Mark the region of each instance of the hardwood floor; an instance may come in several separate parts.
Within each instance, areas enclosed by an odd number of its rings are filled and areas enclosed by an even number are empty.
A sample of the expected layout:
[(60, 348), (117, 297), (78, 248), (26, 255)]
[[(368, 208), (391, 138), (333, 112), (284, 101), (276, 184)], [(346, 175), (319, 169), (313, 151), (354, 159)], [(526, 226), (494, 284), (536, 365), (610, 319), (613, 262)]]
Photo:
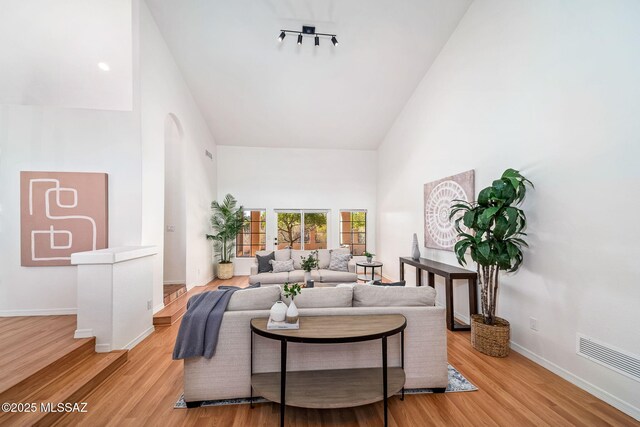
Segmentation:
[[(397, 398), (390, 399), (389, 425), (396, 426), (446, 425), (451, 426), (518, 426), (537, 425), (640, 426), (635, 420), (516, 353), (504, 359), (492, 358), (474, 351), (469, 345), (469, 332), (448, 332), (449, 362), (480, 389), (474, 392), (419, 395), (407, 395), (403, 403)], [(182, 362), (170, 359), (180, 321), (158, 329), (130, 352), (128, 362), (101, 384), (85, 399), (88, 404), (88, 414), (67, 414), (59, 420), (58, 425), (169, 426), (251, 426), (255, 425), (274, 426), (279, 424), (279, 405), (270, 403), (258, 404), (251, 410), (248, 405), (241, 405), (188, 409), (172, 409), (182, 390)], [(380, 426), (382, 422), (382, 403), (377, 403), (361, 407), (337, 410), (315, 410), (287, 407), (287, 426)], [(246, 277), (236, 277), (223, 284), (246, 286)], [(207, 288), (214, 289), (220, 282), (212, 282)], [(190, 294), (204, 290), (200, 288), (190, 291)]]

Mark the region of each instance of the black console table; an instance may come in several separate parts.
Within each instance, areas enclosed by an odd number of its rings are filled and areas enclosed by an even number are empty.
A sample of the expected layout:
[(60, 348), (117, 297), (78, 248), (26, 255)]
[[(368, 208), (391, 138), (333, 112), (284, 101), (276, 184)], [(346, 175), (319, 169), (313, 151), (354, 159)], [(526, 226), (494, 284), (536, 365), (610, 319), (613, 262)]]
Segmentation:
[(428, 286), (435, 287), (435, 275), (444, 277), (445, 281), (446, 315), (447, 328), (453, 331), (470, 330), (470, 325), (465, 325), (458, 322), (454, 319), (453, 286), (453, 280), (460, 279), (465, 279), (468, 281), (469, 295), (469, 302), (470, 316), (477, 313), (477, 274), (476, 272), (424, 258), (417, 260), (407, 257), (399, 257), (400, 273), (400, 280), (404, 280), (404, 266), (406, 264), (416, 267), (416, 286), (422, 286), (422, 271), (428, 272)]

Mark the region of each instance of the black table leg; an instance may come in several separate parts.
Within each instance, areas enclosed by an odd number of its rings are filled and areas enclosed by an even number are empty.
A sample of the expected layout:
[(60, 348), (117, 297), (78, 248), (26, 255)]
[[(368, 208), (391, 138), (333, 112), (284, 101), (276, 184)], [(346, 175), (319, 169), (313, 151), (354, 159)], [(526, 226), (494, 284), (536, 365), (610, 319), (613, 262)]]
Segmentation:
[(422, 286), (422, 270), (418, 268), (416, 268), (416, 286)]
[(383, 381), (383, 402), (384, 408), (384, 426), (386, 427), (388, 424), (388, 417), (387, 410), (388, 412), (387, 391), (387, 338), (385, 335), (382, 339), (382, 359)]
[(452, 279), (448, 278), (445, 278), (446, 307), (446, 323), (448, 329), (453, 331), (455, 327), (454, 313), (453, 296), (453, 288)]
[[(404, 330), (402, 330), (401, 333), (401, 367), (403, 370), (404, 372)], [(401, 400), (404, 400), (404, 396), (405, 390), (404, 383), (403, 383)]]
[(468, 279), (469, 294), (470, 314), (470, 318), (472, 314), (477, 314), (477, 286), (476, 279)]
[[(253, 354), (254, 338), (254, 334), (252, 329), (251, 334), (251, 339), (250, 337), (251, 342), (250, 361), (250, 374), (251, 378), (253, 374)], [(254, 408), (253, 401), (253, 388), (251, 383), (250, 388), (250, 408), (252, 409)]]
[(371, 267), (372, 273), (371, 280), (374, 281), (375, 279), (375, 267)]
[(404, 280), (404, 262), (400, 261), (399, 270), (400, 268), (400, 279), (401, 281)]
[(281, 382), (280, 389), (281, 393), (280, 412), (280, 423), (281, 427), (284, 427), (286, 400), (285, 402), (286, 390), (286, 375), (287, 353), (287, 341), (282, 339), (281, 344)]

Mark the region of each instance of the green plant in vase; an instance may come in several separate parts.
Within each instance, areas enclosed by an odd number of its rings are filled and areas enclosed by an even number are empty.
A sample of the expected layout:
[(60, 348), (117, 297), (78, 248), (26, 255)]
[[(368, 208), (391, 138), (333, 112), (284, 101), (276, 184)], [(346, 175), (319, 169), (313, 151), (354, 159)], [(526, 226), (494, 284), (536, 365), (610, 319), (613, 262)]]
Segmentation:
[(302, 289), (300, 285), (296, 283), (285, 282), (283, 288), (283, 293), (286, 297), (290, 298), (291, 301), (287, 310), (286, 317), (286, 323), (296, 323), (299, 317), (299, 313), (295, 304), (294, 301), (295, 296), (299, 295)]
[(227, 194), (222, 202), (214, 201), (210, 204), (212, 213), (210, 220), (213, 234), (207, 234), (206, 238), (213, 241), (213, 245), (216, 256), (220, 261), (218, 268), (218, 278), (223, 279), (230, 279), (233, 275), (233, 264), (231, 259), (234, 255), (237, 235), (241, 232), (247, 220), (244, 214), (243, 206), (237, 206), (237, 201), (231, 194)]
[(304, 277), (306, 285), (311, 279), (311, 270), (318, 268), (318, 251), (316, 250), (310, 253), (307, 257), (301, 256), (301, 267), (305, 272)]
[(472, 260), (476, 262), (481, 291), (481, 315), (472, 316), (472, 343), (476, 349), (493, 356), (504, 356), (508, 355), (509, 324), (506, 320), (496, 317), (496, 304), (500, 271), (515, 272), (520, 266), (523, 260), (522, 248), (528, 246), (523, 237), (527, 222), (525, 212), (518, 207), (525, 198), (527, 186), (534, 185), (516, 170), (508, 168), (498, 180), (493, 181), (492, 185), (480, 191), (476, 202), (456, 200), (450, 211), (450, 219), (454, 220), (459, 239), (453, 249), (459, 263), (464, 266), (467, 262), (465, 255), (469, 252)]
[(376, 255), (367, 251), (365, 251), (362, 255), (366, 257), (367, 262), (370, 263), (373, 261), (373, 256), (375, 256)]

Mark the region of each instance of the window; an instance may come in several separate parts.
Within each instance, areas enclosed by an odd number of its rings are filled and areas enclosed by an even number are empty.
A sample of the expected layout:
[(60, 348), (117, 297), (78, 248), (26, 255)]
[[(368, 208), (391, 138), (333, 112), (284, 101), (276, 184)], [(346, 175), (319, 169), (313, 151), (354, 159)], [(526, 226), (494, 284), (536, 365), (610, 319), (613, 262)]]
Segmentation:
[(340, 211), (340, 247), (348, 247), (353, 255), (362, 255), (366, 250), (366, 211)]
[(266, 214), (265, 210), (245, 210), (244, 214), (246, 221), (242, 231), (238, 234), (236, 244), (236, 257), (254, 257), (257, 251), (266, 249)]
[(278, 249), (286, 248), (311, 250), (327, 248), (327, 211), (304, 211), (296, 210), (294, 211), (277, 211), (278, 241)]

